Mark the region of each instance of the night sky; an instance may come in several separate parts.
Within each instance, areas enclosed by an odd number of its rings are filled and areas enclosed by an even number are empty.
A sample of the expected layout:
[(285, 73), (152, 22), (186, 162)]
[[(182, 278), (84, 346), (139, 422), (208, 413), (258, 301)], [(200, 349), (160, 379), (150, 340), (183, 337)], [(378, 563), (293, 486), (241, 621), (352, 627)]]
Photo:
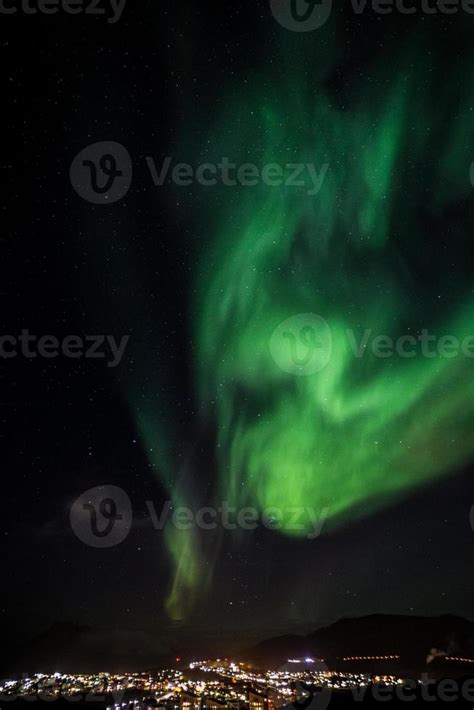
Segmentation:
[[(340, 618), (378, 612), (425, 615), (453, 613), (473, 618), (473, 533), (469, 518), (474, 499), (474, 358), (427, 356), (419, 348), (414, 357), (353, 356), (346, 333), (418, 337), (422, 331), (463, 340), (474, 334), (473, 188), (469, 170), (474, 157), (474, 14), (355, 14), (349, 3), (340, 4), (322, 28), (296, 33), (278, 23), (265, 0), (217, 3), (128, 0), (117, 23), (99, 15), (0, 15), (0, 44), (4, 75), (4, 205), (2, 302), (3, 334), (85, 338), (99, 334), (128, 340), (119, 365), (110, 368), (110, 357), (1, 358), (2, 392), (1, 598), (2, 654), (21, 659), (31, 640), (58, 622), (85, 627), (122, 650), (132, 664), (191, 649), (233, 650), (284, 632), (306, 633)], [(217, 165), (225, 158), (238, 165), (311, 164), (323, 181), (315, 195), (312, 186), (217, 184), (153, 185), (149, 158), (159, 171), (167, 155), (176, 163)], [(132, 503), (134, 525), (122, 543), (103, 549), (83, 543), (70, 526), (71, 505), (88, 489), (112, 484), (124, 490)], [(134, 167), (128, 194), (112, 203), (95, 204), (80, 195), (70, 179), (71, 164), (80, 152), (99, 141), (124, 145)], [(159, 512), (165, 502), (197, 510), (204, 505), (283, 509), (279, 530), (202, 530), (154, 529), (146, 501)], [(280, 324), (300, 314), (317, 314), (330, 325), (331, 351), (328, 362), (316, 361), (316, 372), (287, 371), (291, 333), (278, 342)], [(321, 535), (308, 540), (309, 520), (294, 531), (286, 511), (303, 506), (324, 517)], [(300, 355), (313, 346), (311, 324), (298, 330)]]

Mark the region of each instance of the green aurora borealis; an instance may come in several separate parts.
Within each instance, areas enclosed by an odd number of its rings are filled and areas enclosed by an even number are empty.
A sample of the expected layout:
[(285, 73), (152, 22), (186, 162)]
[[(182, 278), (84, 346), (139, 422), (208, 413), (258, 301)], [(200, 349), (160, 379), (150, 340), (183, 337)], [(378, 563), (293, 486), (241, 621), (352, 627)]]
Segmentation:
[[(360, 71), (348, 71), (336, 95), (331, 82), (342, 56), (335, 38), (331, 49), (311, 37), (296, 35), (279, 28), (274, 43), (261, 50), (260, 70), (244, 81), (230, 80), (198, 150), (192, 130), (184, 131), (180, 151), (190, 163), (217, 162), (224, 156), (238, 164), (314, 162), (318, 171), (325, 162), (330, 165), (320, 193), (309, 197), (306, 188), (255, 186), (201, 188), (195, 204), (199, 266), (195, 269), (191, 323), (195, 388), (201, 418), (215, 426), (218, 479), (210, 506), (224, 500), (234, 507), (328, 509), (326, 532), (383, 507), (417, 487), (457, 468), (473, 457), (474, 384), (471, 358), (376, 358), (370, 351), (357, 360), (344, 333), (351, 328), (359, 341), (365, 329), (395, 338), (427, 329), (439, 336), (450, 334), (461, 339), (474, 333), (474, 290), (465, 261), (470, 239), (467, 216), (472, 187), (469, 178), (473, 132), (474, 81), (472, 56), (456, 60), (456, 70), (464, 75), (464, 89), (433, 72), (430, 44), (414, 31), (402, 42), (386, 47)], [(333, 354), (324, 370), (307, 377), (293, 377), (276, 366), (268, 345), (277, 324), (298, 313), (318, 313), (331, 325)], [(184, 618), (212, 577), (212, 560), (204, 566), (197, 532), (168, 528), (165, 541), (174, 567), (174, 578), (166, 608), (173, 619)], [(138, 401), (129, 383), (128, 397), (149, 456), (175, 505), (193, 505), (193, 492), (177, 479), (176, 460), (169, 452), (172, 424), (165, 406)], [(280, 534), (294, 535), (283, 517)], [(337, 35), (332, 24), (324, 36)]]

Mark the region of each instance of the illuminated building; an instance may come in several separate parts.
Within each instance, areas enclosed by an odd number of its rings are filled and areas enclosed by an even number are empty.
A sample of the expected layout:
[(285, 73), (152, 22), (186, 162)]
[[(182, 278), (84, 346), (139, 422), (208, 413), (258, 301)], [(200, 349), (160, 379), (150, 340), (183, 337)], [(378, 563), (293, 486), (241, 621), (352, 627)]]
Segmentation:
[(269, 701), (267, 694), (262, 694), (252, 690), (249, 690), (248, 696), (249, 710), (272, 710), (269, 705), (273, 705)]
[(201, 699), (200, 697), (190, 693), (182, 693), (180, 700), (180, 710), (201, 710)]
[(227, 707), (227, 703), (213, 698), (208, 698), (205, 700), (205, 704), (208, 710), (222, 710)]

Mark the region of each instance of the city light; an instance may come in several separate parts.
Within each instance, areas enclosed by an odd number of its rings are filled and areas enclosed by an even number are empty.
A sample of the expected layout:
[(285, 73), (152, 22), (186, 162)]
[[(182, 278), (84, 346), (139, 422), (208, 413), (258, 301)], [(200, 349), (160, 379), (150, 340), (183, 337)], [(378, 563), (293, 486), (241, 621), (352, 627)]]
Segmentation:
[[(306, 668), (305, 664), (315, 664), (323, 659), (305, 657), (300, 659), (288, 659), (288, 663), (295, 664), (295, 669), (264, 670), (230, 659), (218, 659), (196, 660), (189, 663), (186, 669), (166, 669), (154, 672), (112, 674), (105, 672), (94, 674), (63, 674), (59, 672), (52, 674), (38, 673), (30, 677), (0, 682), (0, 697), (6, 700), (17, 698), (53, 700), (59, 698), (79, 700), (80, 698), (110, 700), (107, 710), (197, 710), (275, 710), (298, 700), (297, 686), (301, 684), (312, 687), (339, 690), (367, 687), (372, 683), (381, 682), (394, 685), (403, 682), (394, 676), (372, 676), (366, 673), (354, 673)], [(399, 658), (395, 656), (357, 657), (349, 659), (369, 659), (374, 660)]]

